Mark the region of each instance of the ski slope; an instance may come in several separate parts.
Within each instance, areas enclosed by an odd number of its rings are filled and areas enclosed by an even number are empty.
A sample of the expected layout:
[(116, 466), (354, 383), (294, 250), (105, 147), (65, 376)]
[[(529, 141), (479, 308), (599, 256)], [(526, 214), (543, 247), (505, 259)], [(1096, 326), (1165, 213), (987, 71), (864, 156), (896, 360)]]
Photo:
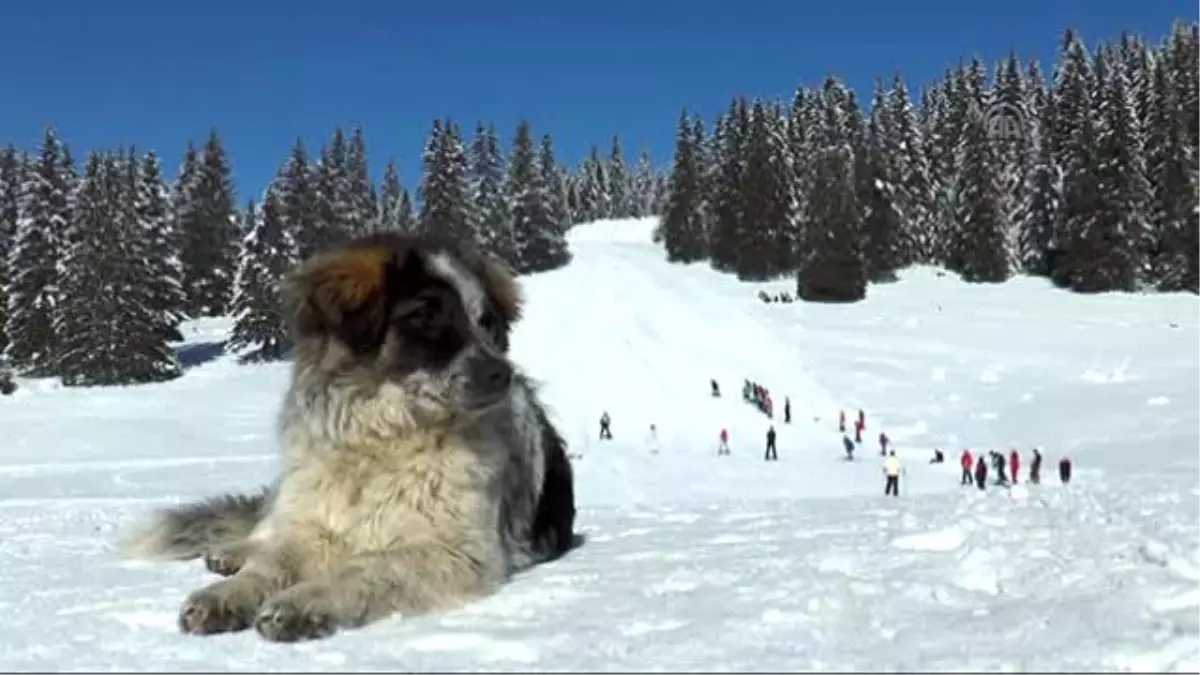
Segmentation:
[[(386, 621), (318, 643), (273, 646), (251, 633), (198, 639), (177, 634), (174, 617), (185, 594), (209, 580), (200, 563), (152, 564), (117, 559), (113, 546), (117, 527), (158, 504), (261, 484), (274, 473), (273, 416), (287, 376), (287, 363), (239, 367), (219, 350), (230, 325), (220, 318), (190, 322), (180, 352), (190, 369), (175, 382), (134, 387), (68, 390), (50, 381), (23, 380), (17, 394), (0, 400), (0, 655), (2, 670), (397, 670), (620, 671), (855, 670), (1194, 671), (1200, 668), (1200, 354), (1196, 296), (1076, 296), (1025, 278), (994, 286), (970, 286), (928, 269), (915, 269), (851, 306), (763, 304), (757, 290), (790, 290), (790, 283), (744, 284), (700, 265), (670, 266), (650, 239), (652, 219), (579, 225), (568, 235), (576, 259), (564, 269), (527, 278), (527, 316), (514, 335), (514, 355), (535, 378), (575, 453), (583, 548), (517, 578), (499, 594), (446, 616)], [(1036, 444), (1047, 454), (1043, 485), (985, 491), (958, 487), (956, 461), (960, 448), (1027, 451)], [(740, 400), (746, 376), (770, 388), (775, 399), (779, 462), (761, 461), (769, 419)], [(875, 437), (882, 427), (891, 436), (906, 467), (899, 499), (885, 498)], [(868, 428), (857, 462), (843, 461), (836, 412), (866, 409)], [(1072, 485), (1058, 486), (1053, 465), (1064, 451), (1077, 462)], [(607, 409), (616, 439), (598, 442), (598, 418)], [(733, 455), (715, 456), (720, 428), (730, 429)], [(933, 447), (947, 449), (947, 466), (926, 464)], [(793, 423), (781, 423), (784, 395), (791, 397)], [(656, 424), (660, 451), (652, 455), (646, 434)], [(709, 378), (720, 381), (723, 397), (709, 396)]]

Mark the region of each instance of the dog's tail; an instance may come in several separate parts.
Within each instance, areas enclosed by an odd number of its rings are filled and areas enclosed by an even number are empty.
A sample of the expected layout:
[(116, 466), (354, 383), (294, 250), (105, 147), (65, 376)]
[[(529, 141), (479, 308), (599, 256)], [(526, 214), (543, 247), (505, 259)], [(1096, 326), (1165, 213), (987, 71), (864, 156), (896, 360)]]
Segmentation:
[(209, 552), (245, 540), (262, 519), (269, 505), (270, 489), (265, 489), (260, 492), (248, 495), (227, 494), (157, 511), (146, 520), (130, 529), (119, 539), (118, 548), (123, 557), (142, 559), (188, 560), (199, 557)]

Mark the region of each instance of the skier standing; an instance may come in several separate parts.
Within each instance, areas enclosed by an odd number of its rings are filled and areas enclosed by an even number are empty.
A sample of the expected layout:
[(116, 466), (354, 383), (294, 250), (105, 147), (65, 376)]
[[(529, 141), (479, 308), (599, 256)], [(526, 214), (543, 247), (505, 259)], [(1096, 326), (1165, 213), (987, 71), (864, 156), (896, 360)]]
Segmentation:
[(656, 426), (655, 424), (651, 424), (649, 428), (649, 432), (647, 440), (647, 444), (652, 455), (653, 454), (658, 454), (659, 450), (659, 441)]
[(791, 414), (790, 397), (785, 396), (784, 413), (784, 423), (791, 423)]
[(1007, 485), (1008, 481), (1006, 467), (1006, 461), (1004, 457), (1001, 453), (992, 450), (990, 453), (992, 459), (993, 469), (996, 473), (995, 483), (998, 485)]
[(1012, 478), (1012, 483), (1016, 485), (1019, 481), (1020, 457), (1018, 450), (1014, 448), (1010, 453), (1009, 462)]
[(890, 440), (885, 432), (881, 431), (879, 437), (880, 448), (880, 452), (881, 456), (886, 455), (888, 447)]
[(964, 449), (961, 455), (960, 462), (962, 470), (960, 485), (970, 485), (972, 482), (972, 470), (974, 467), (974, 459), (969, 449)]
[(1040, 483), (1040, 472), (1042, 461), (1042, 456), (1039, 448), (1035, 447), (1033, 450), (1033, 458), (1030, 469), (1030, 482), (1035, 485)]
[(604, 411), (600, 419), (600, 430), (599, 439), (603, 440), (607, 439), (612, 440), (611, 430), (610, 429), (611, 419), (607, 411)]
[(778, 460), (776, 446), (776, 432), (772, 424), (767, 431), (766, 440), (766, 450), (764, 458), (765, 461)]
[(898, 483), (901, 471), (900, 461), (896, 456), (893, 449), (885, 460), (883, 469), (886, 478), (885, 483), (885, 496), (889, 494), (898, 497)]
[(975, 482), (979, 490), (985, 490), (988, 468), (984, 457), (982, 453), (977, 459), (974, 474)]
[(719, 435), (719, 442), (718, 455), (730, 455), (730, 449), (728, 443), (728, 429), (722, 428)]
[(839, 410), (839, 432), (844, 434), (846, 430), (846, 416), (844, 410)]
[(1059, 463), (1059, 471), (1060, 481), (1065, 485), (1070, 481), (1072, 469), (1072, 462), (1068, 457), (1064, 456)]
[(850, 439), (847, 435), (843, 434), (843, 446), (846, 454), (846, 458), (849, 462), (853, 460), (853, 456), (855, 445)]
[(713, 397), (720, 397), (720, 391), (718, 383), (715, 379), (710, 379), (711, 387), (711, 392)]

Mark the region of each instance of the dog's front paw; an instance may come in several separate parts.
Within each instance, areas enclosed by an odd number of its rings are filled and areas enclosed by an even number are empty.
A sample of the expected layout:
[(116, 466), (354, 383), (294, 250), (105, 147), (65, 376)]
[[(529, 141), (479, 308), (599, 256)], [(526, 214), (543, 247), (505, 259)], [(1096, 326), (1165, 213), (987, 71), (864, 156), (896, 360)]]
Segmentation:
[(180, 630), (185, 633), (195, 635), (204, 635), (244, 630), (249, 627), (249, 623), (253, 610), (233, 602), (224, 594), (208, 589), (203, 589), (190, 595), (181, 609), (178, 621)]
[(245, 563), (246, 557), (242, 552), (236, 549), (228, 549), (219, 551), (207, 553), (202, 557), (207, 571), (226, 577), (236, 574)]
[(276, 642), (290, 642), (326, 638), (336, 631), (336, 620), (332, 613), (323, 609), (319, 603), (299, 603), (286, 598), (280, 598), (268, 602), (261, 608), (254, 622), (254, 627), (263, 638)]

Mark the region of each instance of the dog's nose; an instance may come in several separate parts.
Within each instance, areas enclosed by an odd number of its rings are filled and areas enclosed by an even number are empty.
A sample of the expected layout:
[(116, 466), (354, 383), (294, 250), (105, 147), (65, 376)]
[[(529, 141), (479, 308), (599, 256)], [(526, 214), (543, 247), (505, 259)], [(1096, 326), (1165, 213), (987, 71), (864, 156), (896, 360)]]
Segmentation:
[(483, 388), (493, 391), (504, 391), (510, 386), (513, 376), (513, 369), (505, 360), (488, 356), (478, 359), (474, 365), (473, 379)]

